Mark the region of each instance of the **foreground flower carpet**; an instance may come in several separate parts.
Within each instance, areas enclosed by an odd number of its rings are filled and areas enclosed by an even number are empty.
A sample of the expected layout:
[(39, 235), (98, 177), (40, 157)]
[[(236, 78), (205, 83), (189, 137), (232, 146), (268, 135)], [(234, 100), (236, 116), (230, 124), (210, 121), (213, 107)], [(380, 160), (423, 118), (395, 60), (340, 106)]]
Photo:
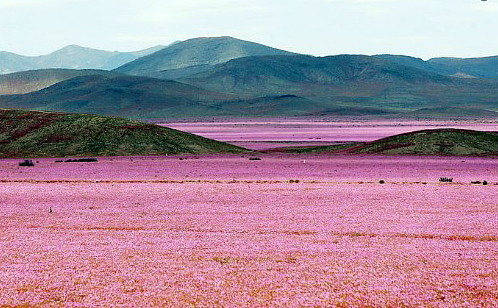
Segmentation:
[[(249, 155), (234, 155), (102, 158), (93, 163), (61, 163), (49, 158), (39, 159), (34, 167), (18, 167), (18, 160), (0, 160), (0, 307), (497, 307), (498, 301), (498, 160), (490, 158), (406, 157), (265, 154), (251, 160)], [(439, 177), (452, 177), (454, 182), (439, 182)]]

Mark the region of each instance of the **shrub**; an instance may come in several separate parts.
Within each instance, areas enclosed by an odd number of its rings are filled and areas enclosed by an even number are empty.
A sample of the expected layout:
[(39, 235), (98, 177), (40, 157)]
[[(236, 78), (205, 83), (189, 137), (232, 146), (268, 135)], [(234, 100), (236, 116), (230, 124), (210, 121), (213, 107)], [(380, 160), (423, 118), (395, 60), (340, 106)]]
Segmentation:
[(471, 181), (471, 184), (481, 184), (481, 181)]
[(379, 183), (381, 184), (385, 184), (385, 181), (384, 180), (380, 180)]
[(487, 185), (488, 183), (485, 179), (482, 183), (483, 185)]
[(18, 165), (21, 166), (35, 166), (35, 165), (32, 160), (24, 160), (24, 161), (19, 163)]
[(439, 180), (439, 182), (453, 182), (453, 178), (443, 177), (442, 176)]
[(64, 161), (66, 162), (95, 162), (99, 161), (95, 158), (82, 158), (80, 159), (68, 159)]
[(257, 157), (250, 157), (249, 160), (261, 160), (261, 158)]

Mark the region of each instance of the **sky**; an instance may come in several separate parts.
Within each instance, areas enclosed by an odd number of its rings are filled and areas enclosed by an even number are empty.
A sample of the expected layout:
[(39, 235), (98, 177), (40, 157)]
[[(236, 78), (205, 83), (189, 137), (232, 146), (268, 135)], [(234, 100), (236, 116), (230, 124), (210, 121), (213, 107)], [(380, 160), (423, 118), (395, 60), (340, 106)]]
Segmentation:
[(0, 0), (0, 50), (26, 55), (36, 55), (47, 54), (70, 44), (113, 51), (135, 51), (158, 45), (166, 45), (175, 41), (198, 37), (226, 35), (291, 51), (318, 56), (342, 54), (400, 54), (414, 56), (425, 59), (442, 56), (461, 57), (476, 57), (498, 55), (498, 0), (483, 1), (479, 0)]

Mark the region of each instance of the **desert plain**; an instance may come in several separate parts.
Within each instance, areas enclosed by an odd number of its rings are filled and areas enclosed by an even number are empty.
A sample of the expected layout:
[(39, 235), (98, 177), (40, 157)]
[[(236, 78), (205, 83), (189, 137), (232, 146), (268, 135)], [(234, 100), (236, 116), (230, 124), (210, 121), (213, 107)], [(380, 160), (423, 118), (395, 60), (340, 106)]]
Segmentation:
[[(300, 154), (269, 152), (264, 153), (130, 157), (99, 157), (98, 162), (86, 163), (55, 162), (56, 158), (39, 158), (34, 167), (18, 167), (19, 159), (0, 159), (0, 307), (472, 307), (497, 307), (498, 301), (498, 159), (494, 157), (463, 157)], [(335, 128), (321, 123), (285, 124), (298, 138), (275, 138), (274, 124), (265, 122), (237, 137), (239, 142), (266, 149), (277, 141), (285, 144), (323, 142), (367, 141), (380, 133), (372, 125), (356, 127), (353, 136), (326, 139)], [(214, 139), (235, 141), (233, 135), (220, 135), (220, 126), (202, 126)], [(320, 135), (306, 134), (301, 125), (320, 125), (329, 132)], [(498, 130), (495, 123), (460, 123), (459, 125), (484, 125), (489, 130)], [(439, 182), (440, 177), (452, 177), (454, 182)], [(248, 124), (232, 123), (230, 128)]]

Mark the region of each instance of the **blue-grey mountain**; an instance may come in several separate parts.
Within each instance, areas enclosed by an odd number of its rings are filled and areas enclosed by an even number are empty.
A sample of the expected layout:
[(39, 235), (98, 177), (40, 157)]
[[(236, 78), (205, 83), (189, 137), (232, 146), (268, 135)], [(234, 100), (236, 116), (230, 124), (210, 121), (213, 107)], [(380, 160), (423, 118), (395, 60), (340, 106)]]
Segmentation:
[(154, 52), (165, 47), (163, 46), (158, 46), (135, 52), (113, 52), (95, 49), (87, 48), (75, 45), (70, 45), (47, 55), (37, 56), (23, 56), (8, 52), (0, 52), (0, 74), (4, 74), (22, 71), (52, 68), (81, 69), (99, 69), (110, 70), (120, 66), (126, 63)]

